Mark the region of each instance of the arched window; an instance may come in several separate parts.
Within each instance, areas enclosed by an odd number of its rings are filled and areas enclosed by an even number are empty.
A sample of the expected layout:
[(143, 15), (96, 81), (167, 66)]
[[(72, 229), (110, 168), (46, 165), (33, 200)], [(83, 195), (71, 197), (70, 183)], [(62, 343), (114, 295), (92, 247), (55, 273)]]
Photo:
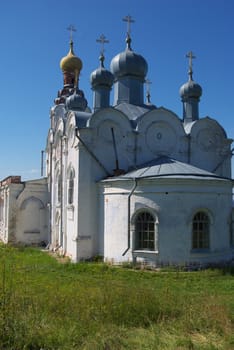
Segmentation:
[(135, 249), (138, 250), (155, 250), (155, 219), (149, 212), (145, 211), (140, 213), (136, 216), (135, 223)]
[(68, 180), (68, 204), (73, 204), (74, 198), (74, 174), (71, 170)]
[(62, 194), (61, 191), (62, 189), (61, 174), (58, 174), (57, 179), (57, 203), (61, 203), (61, 198)]
[(204, 212), (198, 212), (194, 215), (193, 220), (192, 243), (192, 249), (209, 249), (209, 239), (210, 221), (208, 215)]

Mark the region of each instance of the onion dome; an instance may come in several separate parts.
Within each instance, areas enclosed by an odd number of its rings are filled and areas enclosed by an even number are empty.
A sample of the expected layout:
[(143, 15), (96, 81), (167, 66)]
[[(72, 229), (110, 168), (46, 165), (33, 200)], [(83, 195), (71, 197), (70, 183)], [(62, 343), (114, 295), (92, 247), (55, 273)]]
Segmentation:
[(71, 39), (70, 44), (70, 49), (67, 55), (68, 56), (63, 57), (60, 62), (60, 67), (63, 72), (76, 72), (78, 75), (82, 68), (82, 62), (79, 57), (78, 57), (74, 54), (73, 47), (73, 42)]
[(79, 111), (83, 111), (86, 109), (87, 105), (87, 101), (84, 96), (84, 94), (82, 90), (76, 89), (73, 94), (66, 98), (66, 107), (68, 110)]
[(200, 85), (191, 79), (189, 79), (189, 81), (182, 85), (180, 89), (180, 96), (183, 98), (195, 98), (199, 99), (201, 97), (202, 93), (202, 89)]
[(193, 80), (193, 79), (192, 58), (196, 58), (194, 57), (192, 52), (190, 52), (185, 56), (188, 57), (190, 59), (188, 75), (189, 75), (189, 79), (188, 82), (187, 82), (181, 86), (180, 91), (180, 95), (182, 99), (193, 98), (198, 99), (201, 97), (202, 93), (202, 89), (200, 85)]
[(131, 47), (131, 39), (129, 35), (128, 35), (126, 40), (127, 46), (125, 51), (120, 53), (113, 58), (111, 62), (111, 71), (114, 75), (116, 79), (117, 78), (125, 76), (133, 76), (141, 79), (144, 80), (148, 70), (148, 65), (146, 61), (143, 56), (134, 52), (133, 51)]
[(106, 86), (107, 88), (111, 88), (113, 84), (114, 80), (114, 76), (113, 75), (109, 70), (105, 69), (104, 64), (104, 59), (105, 59), (103, 54), (101, 54), (100, 58), (99, 56), (100, 63), (100, 67), (93, 71), (90, 76), (90, 80), (92, 87), (92, 88), (96, 88), (98, 86)]

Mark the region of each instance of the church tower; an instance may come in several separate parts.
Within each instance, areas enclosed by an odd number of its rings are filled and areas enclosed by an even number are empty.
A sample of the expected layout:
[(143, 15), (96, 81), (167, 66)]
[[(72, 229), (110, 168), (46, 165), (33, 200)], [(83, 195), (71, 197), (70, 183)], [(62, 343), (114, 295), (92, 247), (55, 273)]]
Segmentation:
[(180, 94), (183, 104), (183, 120), (185, 124), (192, 122), (199, 119), (199, 104), (200, 98), (202, 94), (202, 89), (200, 85), (193, 80), (192, 58), (196, 58), (195, 57), (191, 51), (185, 56), (189, 58), (189, 70), (188, 72), (189, 78), (188, 82), (187, 82), (181, 86), (180, 90)]
[(135, 105), (143, 105), (144, 103), (143, 91), (145, 80), (146, 75), (148, 70), (148, 66), (146, 61), (143, 56), (134, 52), (131, 46), (130, 28), (130, 24), (134, 22), (130, 16), (126, 16), (123, 20), (128, 23), (128, 28), (126, 42), (126, 49), (114, 57), (111, 62), (111, 70), (115, 78), (114, 83), (114, 106), (124, 102)]
[(102, 34), (99, 39), (95, 40), (103, 45), (100, 54), (99, 61), (100, 59), (100, 67), (93, 71), (90, 76), (90, 80), (93, 92), (93, 110), (96, 111), (102, 108), (104, 108), (109, 107), (110, 103), (110, 92), (113, 84), (114, 78), (113, 74), (104, 67), (104, 59), (105, 61), (104, 52), (104, 43), (108, 43), (109, 42), (103, 34)]
[(69, 51), (67, 55), (62, 58), (60, 62), (60, 67), (62, 71), (63, 75), (63, 88), (58, 91), (58, 95), (54, 102), (55, 104), (51, 111), (51, 127), (54, 128), (59, 117), (65, 117), (67, 110), (81, 111), (85, 111), (87, 107), (87, 101), (85, 98), (83, 91), (79, 89), (79, 81), (80, 71), (82, 70), (83, 64), (80, 58), (75, 55), (74, 51), (72, 35), (72, 31), (76, 30), (71, 26), (67, 29), (71, 31), (70, 38)]

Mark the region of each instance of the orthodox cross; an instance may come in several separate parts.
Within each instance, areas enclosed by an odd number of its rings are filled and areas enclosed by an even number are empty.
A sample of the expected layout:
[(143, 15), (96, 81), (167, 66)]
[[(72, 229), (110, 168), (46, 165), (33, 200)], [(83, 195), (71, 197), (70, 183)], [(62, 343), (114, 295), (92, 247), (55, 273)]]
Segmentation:
[(134, 23), (135, 22), (130, 15), (128, 15), (124, 17), (123, 20), (125, 22), (127, 22), (127, 34), (130, 35), (131, 29), (131, 23)]
[(101, 50), (100, 52), (103, 57), (104, 53), (104, 44), (109, 43), (109, 40), (107, 40), (104, 34), (101, 34), (98, 40), (97, 38), (96, 41), (97, 42), (101, 44)]
[(194, 56), (193, 52), (191, 51), (187, 53), (186, 56), (188, 59), (189, 57), (189, 73), (188, 71), (190, 79), (192, 79), (193, 70), (192, 67), (192, 61), (195, 57), (196, 58), (196, 56)]
[(74, 32), (76, 32), (76, 30), (74, 26), (72, 25), (68, 25), (70, 26), (66, 29), (70, 32), (70, 41), (72, 41), (73, 33)]
[(147, 103), (151, 103), (150, 98), (151, 97), (150, 92), (150, 85), (153, 83), (148, 79), (145, 80), (146, 88), (146, 93)]

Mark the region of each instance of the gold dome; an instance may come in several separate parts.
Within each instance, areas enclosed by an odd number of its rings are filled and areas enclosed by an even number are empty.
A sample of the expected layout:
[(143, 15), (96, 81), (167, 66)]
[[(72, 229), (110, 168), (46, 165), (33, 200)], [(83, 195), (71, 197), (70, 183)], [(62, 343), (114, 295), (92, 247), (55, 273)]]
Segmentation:
[(82, 68), (82, 62), (79, 57), (78, 57), (74, 54), (73, 47), (73, 41), (70, 41), (70, 49), (68, 54), (66, 55), (68, 56), (63, 57), (60, 62), (60, 67), (63, 72), (77, 72), (79, 75), (79, 73)]

